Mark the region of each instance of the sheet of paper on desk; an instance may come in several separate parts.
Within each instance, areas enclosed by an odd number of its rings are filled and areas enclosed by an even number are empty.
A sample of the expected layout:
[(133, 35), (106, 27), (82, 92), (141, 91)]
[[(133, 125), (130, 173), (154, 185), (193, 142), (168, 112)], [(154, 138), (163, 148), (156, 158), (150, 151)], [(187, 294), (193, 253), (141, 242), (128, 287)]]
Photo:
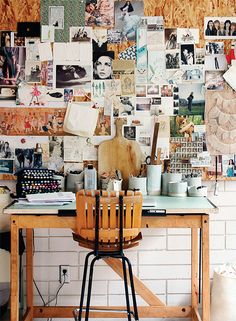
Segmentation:
[(71, 202), (75, 201), (75, 194), (71, 192), (57, 192), (55, 193), (49, 193), (33, 194), (27, 195), (26, 198), (28, 201), (28, 202), (32, 203), (32, 204), (36, 202), (37, 203), (41, 202), (45, 204), (54, 203), (67, 202)]
[(41, 206), (45, 205), (50, 206), (61, 206), (70, 204), (72, 202), (44, 202), (40, 201), (30, 202), (26, 199), (19, 199), (18, 202), (18, 204), (23, 205), (30, 206), (34, 205), (32, 206)]

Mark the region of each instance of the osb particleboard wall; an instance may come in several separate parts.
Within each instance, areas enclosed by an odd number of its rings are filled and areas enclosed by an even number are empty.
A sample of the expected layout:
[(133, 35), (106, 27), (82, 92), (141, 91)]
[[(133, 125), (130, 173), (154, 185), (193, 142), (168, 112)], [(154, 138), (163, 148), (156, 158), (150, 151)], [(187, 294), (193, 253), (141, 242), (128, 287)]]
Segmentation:
[[(201, 38), (203, 41), (203, 26), (204, 16), (232, 16), (236, 15), (236, 0), (159, 0), (145, 0), (145, 15), (163, 15), (165, 19), (165, 27), (199, 27), (201, 30)], [(40, 0), (0, 0), (0, 29), (4, 30), (16, 30), (16, 21), (40, 21), (39, 11), (40, 13)]]

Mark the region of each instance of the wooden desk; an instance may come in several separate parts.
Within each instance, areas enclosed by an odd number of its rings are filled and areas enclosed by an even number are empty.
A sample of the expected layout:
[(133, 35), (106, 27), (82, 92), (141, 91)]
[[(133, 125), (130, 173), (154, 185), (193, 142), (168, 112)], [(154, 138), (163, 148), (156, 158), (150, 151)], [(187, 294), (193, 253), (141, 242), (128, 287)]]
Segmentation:
[[(190, 318), (194, 321), (210, 321), (210, 289), (209, 266), (209, 214), (216, 212), (217, 208), (206, 198), (191, 198), (163, 197), (154, 197), (157, 202), (157, 208), (162, 209), (166, 209), (166, 216), (156, 217), (158, 216), (142, 216), (142, 228), (191, 228), (191, 306), (167, 306), (137, 278), (135, 278), (135, 288), (137, 293), (147, 302), (148, 306), (138, 306), (140, 318)], [(3, 211), (11, 215), (11, 321), (19, 321), (19, 304), (18, 300), (19, 296), (18, 275), (19, 270), (18, 251), (18, 235), (19, 229), (26, 229), (26, 297), (27, 309), (23, 319), (27, 321), (31, 321), (35, 318), (67, 318), (72, 317), (72, 310), (76, 307), (60, 306), (54, 307), (34, 306), (33, 301), (33, 228), (65, 228), (74, 229), (76, 222), (75, 217), (60, 217), (56, 215), (58, 212), (58, 207), (52, 206), (47, 207), (25, 206), (14, 204)], [(198, 310), (198, 253), (199, 249), (198, 234), (198, 229), (201, 229), (202, 265), (202, 318)], [(90, 311), (90, 318), (126, 318), (125, 312), (111, 312), (110, 310), (125, 307), (110, 307), (108, 311), (97, 311), (102, 308), (108, 309), (108, 307), (96, 307), (96, 311)], [(122, 276), (121, 267), (110, 258), (105, 261), (117, 273)], [(65, 210), (76, 208), (74, 204), (64, 206)]]

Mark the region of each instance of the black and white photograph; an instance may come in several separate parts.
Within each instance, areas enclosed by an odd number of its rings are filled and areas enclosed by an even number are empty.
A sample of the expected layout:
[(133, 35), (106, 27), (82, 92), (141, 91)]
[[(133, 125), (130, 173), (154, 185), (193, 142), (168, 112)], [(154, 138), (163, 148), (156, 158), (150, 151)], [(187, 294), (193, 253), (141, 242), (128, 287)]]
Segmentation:
[(107, 32), (107, 40), (109, 44), (118, 44), (122, 42), (122, 32), (119, 30), (108, 29)]
[[(72, 62), (64, 61), (65, 62), (60, 62), (60, 64), (56, 64), (54, 70), (55, 74), (54, 81), (55, 82), (54, 87), (57, 88), (78, 88), (82, 85), (85, 85), (86, 83), (90, 83), (91, 79), (91, 66), (89, 65), (81, 65), (77, 62), (79, 61)], [(71, 63), (73, 64), (68, 64)]]
[(175, 28), (165, 28), (164, 32), (165, 34), (165, 49), (167, 50), (178, 49), (177, 36), (177, 29)]
[(199, 82), (204, 82), (204, 66), (202, 65), (196, 65), (192, 66), (183, 66), (182, 69), (184, 72), (182, 76), (182, 82), (196, 82), (201, 83)]
[(15, 148), (15, 157), (16, 155), (15, 162), (16, 170), (24, 168), (33, 168), (34, 160), (34, 148)]
[(10, 159), (14, 158), (14, 152), (11, 146), (10, 147), (10, 142), (6, 140), (1, 140), (0, 143), (0, 159)]
[(195, 64), (202, 65), (204, 65), (205, 61), (205, 50), (202, 48), (196, 48), (195, 53)]
[(132, 1), (115, 1), (115, 30), (120, 30), (122, 33), (122, 37), (123, 41), (134, 41), (136, 38), (136, 31), (139, 25), (141, 18), (144, 14), (144, 5), (143, 1), (139, 0), (136, 0)]
[(14, 172), (14, 161), (12, 160), (4, 159), (0, 159), (0, 173), (3, 174), (13, 174)]
[(205, 17), (204, 20), (204, 31), (205, 39), (236, 39), (236, 17)]
[(191, 114), (198, 115), (202, 115), (204, 114), (205, 102), (205, 94), (204, 83), (198, 83), (196, 84), (179, 84), (179, 109), (178, 113), (181, 115), (187, 115)]
[(219, 54), (224, 54), (224, 42), (206, 42), (205, 49), (206, 47), (206, 55)]
[(112, 62), (114, 58), (114, 52), (112, 51), (106, 51), (102, 52), (98, 51), (100, 52), (94, 52), (93, 57), (93, 79), (101, 79), (103, 80), (108, 79), (112, 79), (113, 75)]
[(124, 137), (129, 140), (135, 140), (136, 138), (136, 126), (125, 126), (123, 127), (124, 133)]
[(194, 65), (195, 63), (195, 48), (194, 44), (182, 44), (180, 45), (181, 57), (181, 65)]
[(166, 69), (179, 69), (180, 67), (180, 62), (179, 51), (175, 50), (168, 50), (170, 51), (166, 51)]
[(64, 6), (49, 6), (49, 25), (54, 27), (56, 29), (64, 29)]
[(225, 55), (206, 55), (205, 58), (205, 70), (227, 70), (227, 61)]
[(11, 86), (15, 87), (18, 79), (24, 80), (25, 78), (25, 59), (26, 51), (24, 47), (0, 47), (0, 85), (11, 87)]
[(138, 139), (138, 143), (142, 146), (151, 146), (151, 137), (149, 136), (139, 136)]
[(120, 101), (122, 108), (119, 112), (119, 115), (122, 116), (134, 115), (135, 107), (135, 96), (127, 97), (129, 96), (120, 96)]
[(92, 38), (92, 28), (90, 27), (80, 26), (82, 27), (70, 27), (70, 42), (74, 42), (85, 41), (90, 42)]
[(199, 29), (197, 28), (177, 28), (177, 43), (199, 43)]
[(40, 61), (28, 61), (27, 59), (25, 69), (25, 80), (30, 83), (40, 83), (41, 79), (41, 65)]
[(224, 71), (206, 71), (205, 76), (205, 85), (207, 90), (223, 90), (224, 88), (224, 79), (223, 77)]

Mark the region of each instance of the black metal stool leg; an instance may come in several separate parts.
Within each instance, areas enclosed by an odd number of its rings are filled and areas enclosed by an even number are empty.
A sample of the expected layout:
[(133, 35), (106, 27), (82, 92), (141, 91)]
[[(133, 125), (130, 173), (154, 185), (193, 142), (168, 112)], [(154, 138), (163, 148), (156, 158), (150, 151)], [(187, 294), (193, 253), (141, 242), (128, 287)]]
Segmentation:
[(89, 257), (93, 254), (95, 253), (93, 252), (89, 252), (86, 256), (84, 266), (83, 276), (82, 283), (81, 293), (80, 302), (79, 313), (78, 317), (78, 321), (81, 321), (82, 315), (83, 304), (85, 291), (86, 279), (87, 275), (88, 263)]
[(128, 265), (129, 271), (130, 284), (131, 288), (133, 303), (134, 310), (134, 314), (135, 320), (139, 320), (138, 313), (136, 297), (134, 284), (133, 277), (132, 266), (128, 258), (126, 256), (125, 259)]
[(88, 321), (89, 313), (90, 304), (91, 296), (92, 287), (93, 273), (94, 265), (96, 260), (98, 260), (98, 259), (96, 256), (92, 261), (90, 265), (89, 281), (88, 286), (87, 300), (85, 316), (85, 321)]
[(123, 270), (124, 281), (125, 295), (126, 299), (127, 313), (128, 317), (128, 321), (131, 321), (131, 313), (130, 308), (129, 295), (128, 288), (127, 275), (125, 258), (123, 257), (121, 258), (122, 262)]

